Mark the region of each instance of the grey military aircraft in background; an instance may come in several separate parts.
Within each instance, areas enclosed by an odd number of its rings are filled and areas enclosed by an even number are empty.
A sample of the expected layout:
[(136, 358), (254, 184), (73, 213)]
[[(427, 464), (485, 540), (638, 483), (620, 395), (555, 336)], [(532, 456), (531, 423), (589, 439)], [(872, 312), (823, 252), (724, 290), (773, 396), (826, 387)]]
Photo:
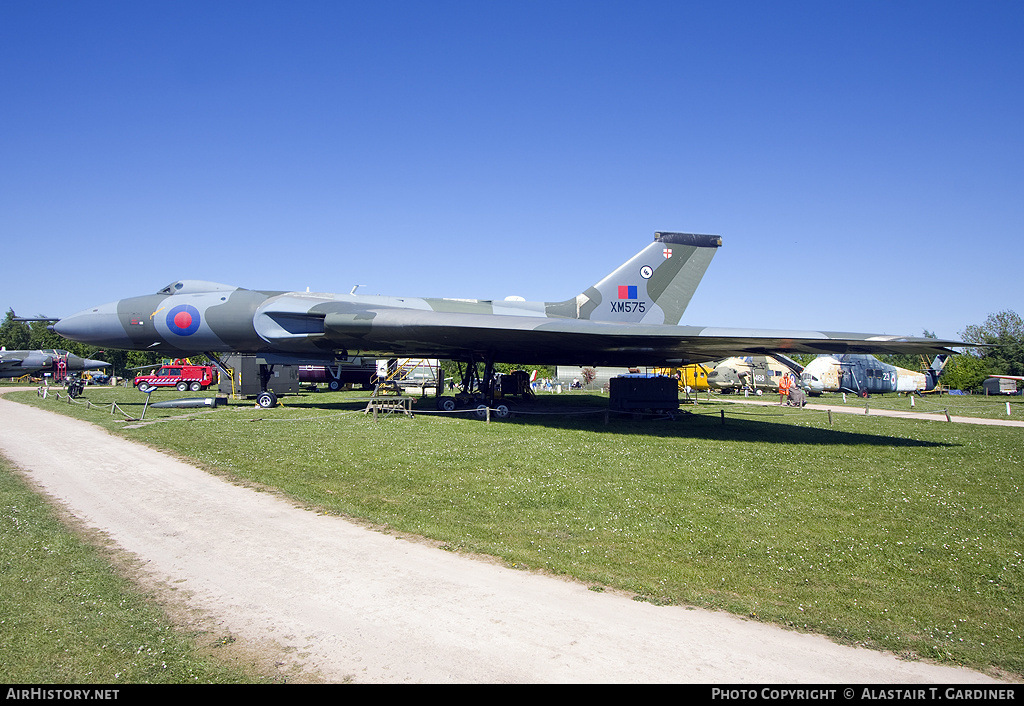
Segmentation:
[(58, 373), (62, 372), (95, 370), (110, 366), (107, 362), (79, 357), (64, 350), (53, 349), (25, 350), (12, 350), (0, 349), (0, 377), (15, 377), (42, 372), (51, 372)]
[[(338, 356), (368, 353), (450, 359), (486, 363), (481, 390), (486, 401), (491, 400), (490, 372), (495, 362), (604, 366), (678, 365), (773, 352), (804, 353), (935, 353), (964, 343), (932, 339), (868, 334), (682, 326), (678, 323), (722, 240), (718, 235), (661, 232), (641, 251), (583, 293), (560, 302), (499, 301), (344, 294), (250, 290), (224, 284), (191, 280), (176, 281), (154, 294), (124, 299), (91, 308), (60, 320), (53, 329), (69, 339), (110, 348), (156, 351), (171, 356), (224, 352), (255, 354), (262, 363), (263, 390), (274, 364), (330, 364)], [(277, 404), (269, 395), (259, 397), (260, 403)]]

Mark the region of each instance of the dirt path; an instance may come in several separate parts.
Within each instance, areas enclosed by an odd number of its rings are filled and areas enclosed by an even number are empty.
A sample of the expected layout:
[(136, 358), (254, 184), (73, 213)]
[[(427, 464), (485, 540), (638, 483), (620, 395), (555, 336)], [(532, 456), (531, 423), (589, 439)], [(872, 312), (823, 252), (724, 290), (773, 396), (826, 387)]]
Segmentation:
[(188, 592), (190, 603), (254, 644), (284, 646), (296, 661), (329, 681), (382, 682), (621, 682), (774, 683), (969, 683), (993, 681), (973, 671), (900, 661), (892, 655), (837, 645), (821, 637), (801, 634), (723, 614), (679, 607), (658, 607), (555, 578), (518, 571), (368, 530), (339, 518), (315, 515), (271, 495), (232, 485), (159, 452), (113, 436), (95, 426), (0, 398), (0, 452), (85, 523), (106, 533), (123, 548), (141, 558), (152, 575)]
[[(947, 418), (945, 412), (924, 412), (897, 410), (873, 409), (868, 405), (867, 414), (864, 407), (858, 408), (847, 406), (809, 403), (803, 408), (809, 410), (830, 411), (835, 413), (893, 417), (933, 421), (998, 426), (1007, 426), (1024, 427), (1024, 421), (1008, 419), (973, 417), (951, 415)], [(771, 399), (754, 399), (737, 396), (719, 401), (737, 404), (746, 404), (771, 407), (780, 406), (777, 400), (777, 395), (768, 395)]]

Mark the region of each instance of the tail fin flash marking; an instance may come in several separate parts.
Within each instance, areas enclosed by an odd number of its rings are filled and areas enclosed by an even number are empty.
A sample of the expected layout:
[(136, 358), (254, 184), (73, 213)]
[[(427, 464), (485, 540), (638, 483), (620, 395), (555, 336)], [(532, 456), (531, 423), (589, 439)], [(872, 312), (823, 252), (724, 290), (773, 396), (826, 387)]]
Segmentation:
[[(659, 232), (652, 243), (613, 272), (573, 300), (547, 306), (549, 315), (566, 315), (598, 321), (635, 322), (677, 325), (722, 241), (718, 235), (665, 232)], [(570, 313), (566, 312), (569, 305), (575, 310)]]

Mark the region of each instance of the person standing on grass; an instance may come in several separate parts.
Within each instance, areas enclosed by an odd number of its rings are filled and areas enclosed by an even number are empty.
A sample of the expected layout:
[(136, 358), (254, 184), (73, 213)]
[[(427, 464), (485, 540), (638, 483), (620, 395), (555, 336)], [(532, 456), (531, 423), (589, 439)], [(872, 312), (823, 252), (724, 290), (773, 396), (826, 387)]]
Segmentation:
[(787, 400), (791, 384), (790, 377), (788, 373), (782, 376), (779, 382), (780, 405), (783, 405)]

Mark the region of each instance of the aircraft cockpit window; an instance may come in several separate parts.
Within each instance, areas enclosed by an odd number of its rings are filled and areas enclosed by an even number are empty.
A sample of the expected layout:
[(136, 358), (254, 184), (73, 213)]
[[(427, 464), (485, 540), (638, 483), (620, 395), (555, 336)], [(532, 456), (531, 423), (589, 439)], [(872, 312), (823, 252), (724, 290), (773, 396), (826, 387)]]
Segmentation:
[(179, 280), (168, 285), (157, 292), (157, 294), (166, 295), (183, 295), (200, 294), (218, 292), (233, 292), (239, 288), (232, 286), (214, 282), (199, 280)]
[(181, 281), (179, 281), (170, 284), (158, 291), (157, 294), (170, 295), (182, 289), (184, 285)]

